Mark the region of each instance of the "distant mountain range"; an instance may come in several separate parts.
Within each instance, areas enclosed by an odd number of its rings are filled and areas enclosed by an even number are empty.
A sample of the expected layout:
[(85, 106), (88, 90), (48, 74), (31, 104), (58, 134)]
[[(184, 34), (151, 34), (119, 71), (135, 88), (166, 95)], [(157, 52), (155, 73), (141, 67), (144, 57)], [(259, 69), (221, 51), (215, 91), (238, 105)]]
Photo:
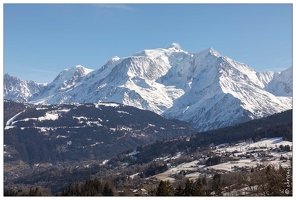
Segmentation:
[(200, 131), (215, 129), (232, 125), (267, 116), (287, 110), (292, 109), (292, 66), (282, 72), (259, 72), (242, 63), (233, 60), (220, 54), (212, 48), (196, 53), (190, 53), (182, 50), (178, 44), (174, 43), (168, 47), (141, 51), (125, 58), (114, 57), (98, 70), (91, 70), (79, 65), (72, 68), (63, 70), (52, 82), (45, 85), (36, 83), (32, 81), (22, 81), (7, 74), (4, 75), (4, 98), (19, 102), (26, 102), (40, 104), (58, 104), (75, 102), (82, 103), (115, 102), (145, 110), (150, 110), (167, 118), (183, 120), (191, 124)]

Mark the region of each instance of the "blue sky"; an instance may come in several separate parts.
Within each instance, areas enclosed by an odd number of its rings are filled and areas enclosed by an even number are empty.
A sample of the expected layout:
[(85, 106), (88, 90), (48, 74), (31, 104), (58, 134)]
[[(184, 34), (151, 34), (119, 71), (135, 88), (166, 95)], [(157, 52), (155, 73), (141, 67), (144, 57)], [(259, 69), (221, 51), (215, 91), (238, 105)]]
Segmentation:
[(41, 83), (50, 82), (64, 69), (79, 65), (92, 69), (98, 69), (114, 56), (125, 57), (142, 50), (156, 48), (167, 47), (174, 42), (179, 43), (183, 50), (193, 53), (212, 47), (222, 55), (247, 64), (258, 71), (280, 71), (292, 66), (292, 4), (4, 4), (4, 24), (3, 28), (4, 44), (4, 72), (24, 80), (33, 80)]

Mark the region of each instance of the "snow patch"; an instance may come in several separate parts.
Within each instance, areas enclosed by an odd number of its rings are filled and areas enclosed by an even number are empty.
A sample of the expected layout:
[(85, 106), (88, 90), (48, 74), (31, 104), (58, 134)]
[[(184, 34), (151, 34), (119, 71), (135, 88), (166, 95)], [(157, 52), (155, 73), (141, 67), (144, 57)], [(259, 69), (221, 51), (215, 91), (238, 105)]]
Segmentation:
[(87, 120), (88, 118), (84, 116), (78, 116), (80, 117), (74, 116), (71, 117), (74, 119), (78, 119), (80, 122), (83, 118), (83, 120)]
[(105, 142), (97, 142), (95, 143), (89, 146), (91, 146), (91, 147), (95, 146), (99, 144), (103, 144)]
[(120, 107), (120, 104), (116, 103), (103, 102), (99, 102), (96, 104), (96, 108), (97, 107), (101, 105), (103, 106), (114, 107)]
[(131, 114), (125, 111), (117, 111), (118, 113), (130, 115)]
[(139, 151), (136, 151), (136, 150), (132, 152), (126, 155), (130, 156), (133, 156), (139, 153)]
[(17, 116), (24, 112), (24, 110), (20, 112), (15, 115), (7, 121), (6, 126), (10, 126)]
[(56, 138), (68, 138), (68, 136), (61, 135), (57, 135)]
[(49, 120), (57, 120), (59, 117), (60, 116), (56, 113), (50, 113), (48, 112), (44, 115), (46, 116), (41, 117), (38, 117), (39, 122), (40, 121)]

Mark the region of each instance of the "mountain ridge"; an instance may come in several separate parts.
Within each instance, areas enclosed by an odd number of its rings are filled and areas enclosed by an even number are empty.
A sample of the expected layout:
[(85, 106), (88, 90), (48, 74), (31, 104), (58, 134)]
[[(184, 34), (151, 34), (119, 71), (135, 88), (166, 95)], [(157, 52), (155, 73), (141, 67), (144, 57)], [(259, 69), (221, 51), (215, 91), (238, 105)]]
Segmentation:
[[(65, 78), (59, 83), (53, 81), (28, 97), (18, 100), (33, 103), (41, 103), (56, 104), (73, 102), (88, 103), (101, 101), (108, 102), (116, 102), (146, 110), (150, 110), (167, 118), (175, 118), (189, 122), (198, 129), (203, 131), (231, 125), (281, 112), (292, 108), (292, 78), (291, 67), (284, 72), (258, 72), (247, 65), (233, 60), (220, 54), (212, 47), (194, 54), (182, 50), (179, 44), (174, 43), (166, 48), (149, 49), (141, 51), (124, 58), (115, 57), (110, 59), (106, 64), (97, 70), (92, 71), (81, 66), (87, 73)], [(5, 93), (4, 97), (16, 101), (18, 96), (8, 95), (11, 93)]]
[(156, 140), (175, 137), (188, 136), (197, 132), (192, 126), (185, 122), (166, 119), (150, 111), (137, 109), (137, 108), (116, 103), (102, 103), (104, 102), (82, 104), (78, 103), (51, 105), (45, 105), (23, 104), (5, 100), (4, 103), (4, 126), (5, 162), (13, 161), (20, 159), (31, 164), (42, 162), (77, 161), (81, 161), (91, 159), (97, 159), (102, 160), (111, 157), (124, 150), (152, 142)]

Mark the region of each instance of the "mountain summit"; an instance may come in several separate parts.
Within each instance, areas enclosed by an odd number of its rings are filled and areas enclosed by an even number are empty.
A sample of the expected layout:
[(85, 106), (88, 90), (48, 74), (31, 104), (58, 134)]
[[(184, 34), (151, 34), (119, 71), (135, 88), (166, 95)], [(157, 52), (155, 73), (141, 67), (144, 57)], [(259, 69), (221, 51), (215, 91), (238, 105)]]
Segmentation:
[[(128, 57), (123, 58), (115, 57), (111, 59), (98, 70), (89, 70), (81, 66), (60, 73), (55, 80), (31, 94), (26, 100), (21, 94), (12, 96), (13, 90), (7, 90), (10, 80), (6, 77), (4, 85), (5, 92), (4, 97), (11, 100), (24, 102), (56, 104), (74, 102), (116, 102), (146, 110), (149, 110), (168, 118), (175, 118), (189, 122), (199, 130), (207, 130), (236, 124), (287, 110), (292, 108), (292, 72), (292, 67), (280, 73), (270, 72), (259, 72), (246, 65), (219, 54), (213, 47), (196, 53), (190, 53), (182, 50), (179, 44), (175, 43), (166, 48), (149, 49), (138, 52)], [(23, 99), (18, 99), (19, 95)]]

